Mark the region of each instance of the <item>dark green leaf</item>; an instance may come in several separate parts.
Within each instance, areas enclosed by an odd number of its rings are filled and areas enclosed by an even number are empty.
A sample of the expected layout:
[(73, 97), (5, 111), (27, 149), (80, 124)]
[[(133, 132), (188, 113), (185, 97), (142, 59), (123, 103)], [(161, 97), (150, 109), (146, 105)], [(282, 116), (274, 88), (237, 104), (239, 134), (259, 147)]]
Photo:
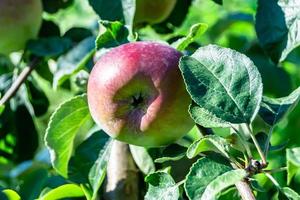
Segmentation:
[(223, 0), (211, 0), (220, 5), (223, 5)]
[[(180, 62), (180, 66), (185, 82), (188, 91), (193, 100), (202, 109), (198, 109), (198, 118), (204, 118), (210, 116), (211, 119), (220, 119), (226, 122), (222, 125), (228, 126), (228, 123), (250, 123), (255, 117), (258, 111), (262, 96), (262, 84), (260, 75), (256, 68), (250, 59), (244, 55), (230, 49), (219, 47), (215, 45), (210, 45), (198, 49), (191, 57), (187, 56), (183, 57)], [(215, 126), (220, 126), (220, 120), (218, 120)], [(207, 124), (201, 124), (199, 125), (207, 126)], [(210, 125), (214, 125), (213, 121)]]
[(256, 17), (256, 30), (260, 43), (270, 56), (274, 62), (283, 61), (292, 50), (297, 47), (300, 43), (300, 38), (299, 34), (297, 34), (300, 30), (300, 21), (298, 17), (298, 13), (300, 12), (300, 3), (296, 0), (258, 0), (258, 7)]
[(29, 79), (26, 81), (26, 85), (28, 98), (33, 107), (35, 116), (39, 117), (47, 112), (50, 103), (45, 93), (33, 79)]
[(286, 149), (286, 153), (287, 171), (287, 175), (288, 173), (287, 180), (288, 184), (290, 184), (291, 181), (295, 174), (299, 171), (300, 167), (300, 147), (296, 148), (288, 149)]
[(179, 189), (172, 177), (172, 176), (165, 172), (156, 172), (149, 175), (145, 178), (145, 180), (149, 185), (149, 187), (145, 197), (145, 200), (155, 200), (159, 199), (170, 200), (178, 200), (179, 196)]
[(94, 40), (96, 39), (92, 36), (85, 39), (79, 43), (73, 48), (65, 55), (61, 56), (58, 60), (58, 70), (54, 73), (53, 87), (56, 88), (61, 85), (69, 78), (74, 74), (91, 64), (92, 57), (94, 54), (95, 45)]
[(74, 140), (76, 136), (81, 132), (85, 135), (89, 129), (93, 125), (93, 121), (90, 115), (86, 99), (86, 95), (81, 95), (73, 98), (61, 104), (52, 115), (49, 122), (45, 137), (45, 141), (50, 153), (51, 157), (51, 161), (54, 168), (61, 176), (67, 177), (68, 171), (68, 164), (73, 150)]
[(74, 0), (50, 0), (52, 1), (46, 0), (42, 0), (44, 12), (45, 11), (49, 13), (54, 13), (58, 11), (60, 9), (66, 8), (71, 5), (73, 4)]
[(43, 37), (51, 37), (55, 36), (59, 37), (60, 35), (60, 30), (57, 24), (56, 25), (53, 21), (43, 20), (39, 33), (39, 35), (38, 36), (42, 38)]
[(176, 161), (181, 159), (184, 158), (187, 150), (187, 148), (179, 145), (177, 144), (172, 144), (164, 148), (159, 158), (156, 158), (155, 161), (157, 163), (161, 163), (169, 161)]
[(95, 11), (100, 17), (102, 20), (115, 21), (120, 21), (124, 23), (128, 26), (130, 30), (132, 29), (135, 11), (135, 0), (113, 0), (115, 1), (107, 0), (89, 0), (90, 5), (92, 6)]
[(149, 154), (146, 148), (132, 145), (129, 145), (130, 149), (130, 151), (134, 160), (136, 164), (143, 173), (147, 175), (147, 174), (152, 173), (155, 171), (155, 166), (153, 160)]
[(78, 27), (74, 27), (70, 29), (64, 34), (63, 38), (64, 37), (66, 37), (72, 40), (72, 41), (77, 43), (82, 41), (83, 40), (88, 37), (93, 36), (93, 32), (92, 34), (91, 30), (84, 28)]
[(273, 98), (266, 97), (264, 96), (262, 101), (261, 103), (261, 107), (259, 111), (259, 115), (263, 118), (263, 120), (271, 126), (275, 125), (277, 123), (281, 120), (282, 120), (284, 116), (290, 112), (297, 104), (300, 99), (300, 87), (293, 92), (289, 95), (290, 96), (275, 99)]
[(34, 40), (30, 40), (28, 43), (27, 48), (29, 52), (36, 56), (47, 57), (52, 57), (60, 55), (67, 51), (70, 47), (71, 48), (72, 43), (70, 39), (66, 38), (54, 37), (51, 37), (47, 38), (42, 38)]

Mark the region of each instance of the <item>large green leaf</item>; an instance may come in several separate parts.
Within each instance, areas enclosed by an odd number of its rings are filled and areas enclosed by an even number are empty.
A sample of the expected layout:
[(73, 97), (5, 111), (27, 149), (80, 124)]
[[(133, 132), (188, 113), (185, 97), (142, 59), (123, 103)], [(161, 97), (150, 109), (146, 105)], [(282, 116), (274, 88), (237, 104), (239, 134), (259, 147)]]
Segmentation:
[(217, 156), (203, 158), (199, 159), (191, 168), (190, 171), (186, 177), (186, 181), (184, 185), (185, 189), (187, 195), (190, 200), (196, 200), (201, 199), (203, 195), (206, 191), (206, 189), (215, 179), (221, 175), (225, 174), (225, 173), (234, 170), (229, 166), (228, 162), (221, 157), (216, 155)]
[[(250, 123), (255, 117), (258, 111), (262, 96), (262, 86), (261, 77), (257, 69), (249, 58), (242, 54), (230, 49), (221, 47), (214, 45), (208, 45), (208, 46), (200, 48), (191, 56), (186, 56), (181, 59), (180, 64), (180, 68), (182, 72), (187, 89), (194, 102), (201, 108), (195, 112), (191, 111), (192, 114), (196, 112), (198, 116), (193, 116), (193, 119), (197, 117), (201, 119), (208, 117), (211, 121), (210, 126), (228, 126), (228, 123)], [(208, 127), (206, 122), (202, 124), (200, 120), (198, 122), (203, 126)], [(212, 121), (218, 119), (216, 122)]]
[(289, 95), (290, 96), (275, 99), (267, 97), (263, 97), (259, 114), (264, 120), (267, 123), (272, 126), (279, 122), (279, 121), (295, 107), (300, 99), (300, 87), (293, 92)]
[(172, 176), (165, 172), (156, 172), (149, 175), (145, 178), (145, 180), (149, 185), (149, 187), (147, 192), (145, 196), (145, 200), (155, 200), (159, 199), (168, 200), (178, 200), (179, 196), (179, 189), (172, 177)]
[(88, 108), (86, 97), (86, 95), (81, 95), (73, 98), (61, 104), (52, 115), (49, 122), (45, 137), (45, 143), (49, 150), (51, 157), (51, 161), (54, 168), (61, 176), (67, 177), (68, 171), (68, 163), (72, 153), (73, 149), (74, 140), (77, 134), (81, 131), (86, 133), (93, 124), (93, 121)]
[(297, 148), (287, 149), (286, 152), (287, 170), (287, 175), (288, 173), (287, 180), (289, 185), (294, 175), (299, 171), (300, 167), (300, 147)]
[(276, 62), (284, 60), (291, 51), (295, 48), (300, 45), (300, 21), (299, 17), (300, 7), (300, 2), (297, 0), (259, 0), (258, 5), (256, 17), (256, 25), (255, 25), (258, 38), (262, 46), (267, 52), (271, 56), (272, 60)]
[(130, 145), (129, 144), (130, 151), (134, 160), (136, 164), (143, 173), (146, 174), (153, 173), (155, 170), (155, 166), (153, 160), (149, 154), (146, 148), (138, 146)]
[(229, 153), (228, 155), (229, 149), (229, 143), (223, 138), (219, 136), (215, 135), (208, 135), (196, 141), (191, 145), (189, 147), (187, 153), (187, 157), (191, 159), (192, 158), (198, 155), (199, 153), (207, 151), (211, 151), (222, 154), (225, 157), (229, 158)]
[(54, 75), (53, 83), (53, 87), (56, 88), (62, 84), (69, 78), (74, 74), (89, 65), (91, 65), (92, 56), (94, 55), (95, 51), (95, 38), (96, 37), (92, 36), (85, 39), (79, 43), (74, 47), (66, 54), (60, 57), (57, 64), (58, 68)]
[(48, 200), (61, 199), (69, 197), (83, 197), (84, 195), (84, 194), (81, 187), (77, 185), (73, 184), (67, 184), (63, 185), (51, 190), (47, 193), (38, 199), (41, 200)]

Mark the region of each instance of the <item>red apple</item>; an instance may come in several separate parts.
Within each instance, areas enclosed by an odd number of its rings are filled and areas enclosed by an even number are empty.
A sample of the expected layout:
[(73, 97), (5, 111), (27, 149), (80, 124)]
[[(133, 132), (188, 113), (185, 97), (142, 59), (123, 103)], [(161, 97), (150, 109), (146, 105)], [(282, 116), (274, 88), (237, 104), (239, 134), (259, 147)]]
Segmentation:
[(36, 37), (38, 33), (42, 20), (42, 4), (40, 0), (0, 0), (0, 53), (4, 54), (8, 54), (14, 51), (22, 50), (25, 46), (25, 45), (28, 40)]
[(159, 23), (163, 21), (170, 15), (172, 11), (175, 6), (177, 0), (136, 0), (136, 11), (134, 20), (135, 24), (145, 23), (156, 24), (154, 23)]
[(193, 127), (193, 123), (188, 114), (188, 107), (191, 101), (184, 84), (178, 65), (181, 53), (169, 46), (154, 42), (135, 42), (133, 43), (125, 44), (115, 48), (103, 55), (95, 65), (90, 75), (88, 83), (88, 102), (90, 111), (93, 118), (100, 127), (107, 133), (118, 140), (131, 144), (148, 147), (161, 146), (169, 144), (180, 138), (185, 134)]

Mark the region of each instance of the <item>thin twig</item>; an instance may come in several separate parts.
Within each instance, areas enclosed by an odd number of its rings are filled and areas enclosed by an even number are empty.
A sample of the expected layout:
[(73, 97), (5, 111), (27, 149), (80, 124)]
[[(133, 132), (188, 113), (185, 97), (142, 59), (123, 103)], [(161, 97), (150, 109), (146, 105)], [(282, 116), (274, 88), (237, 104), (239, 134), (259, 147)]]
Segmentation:
[(285, 171), (287, 170), (287, 167), (280, 167), (282, 168), (278, 168), (269, 170), (263, 170), (263, 172), (267, 173), (271, 173), (269, 174), (274, 173)]
[(253, 134), (252, 130), (251, 129), (247, 123), (247, 126), (246, 126), (250, 134), (252, 140), (261, 158), (262, 162), (262, 163), (265, 167), (267, 164), (267, 162), (264, 154), (258, 142)]
[(39, 61), (38, 57), (37, 59), (36, 57), (27, 67), (23, 69), (23, 70), (4, 95), (0, 101), (0, 105), (4, 105), (5, 104), (13, 97), (20, 87), (26, 80), (27, 78), (31, 73), (36, 66)]

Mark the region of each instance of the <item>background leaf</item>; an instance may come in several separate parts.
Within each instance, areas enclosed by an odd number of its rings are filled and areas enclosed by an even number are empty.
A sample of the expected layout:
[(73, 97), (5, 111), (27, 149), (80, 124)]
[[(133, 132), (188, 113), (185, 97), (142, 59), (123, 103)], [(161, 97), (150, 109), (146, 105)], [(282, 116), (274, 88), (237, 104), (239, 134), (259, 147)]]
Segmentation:
[(154, 172), (155, 170), (155, 166), (153, 160), (147, 151), (147, 149), (143, 147), (131, 145), (129, 145), (130, 151), (134, 160), (136, 164), (139, 168), (144, 174), (149, 174)]
[(270, 56), (275, 63), (279, 61), (283, 61), (291, 51), (295, 48), (300, 45), (300, 37), (298, 33), (300, 30), (300, 21), (297, 16), (300, 11), (300, 5), (299, 1), (295, 0), (280, 0), (276, 1), (274, 0), (270, 1), (266, 0), (258, 0), (258, 7), (256, 17), (256, 24), (255, 26), (258, 38), (262, 46)]

